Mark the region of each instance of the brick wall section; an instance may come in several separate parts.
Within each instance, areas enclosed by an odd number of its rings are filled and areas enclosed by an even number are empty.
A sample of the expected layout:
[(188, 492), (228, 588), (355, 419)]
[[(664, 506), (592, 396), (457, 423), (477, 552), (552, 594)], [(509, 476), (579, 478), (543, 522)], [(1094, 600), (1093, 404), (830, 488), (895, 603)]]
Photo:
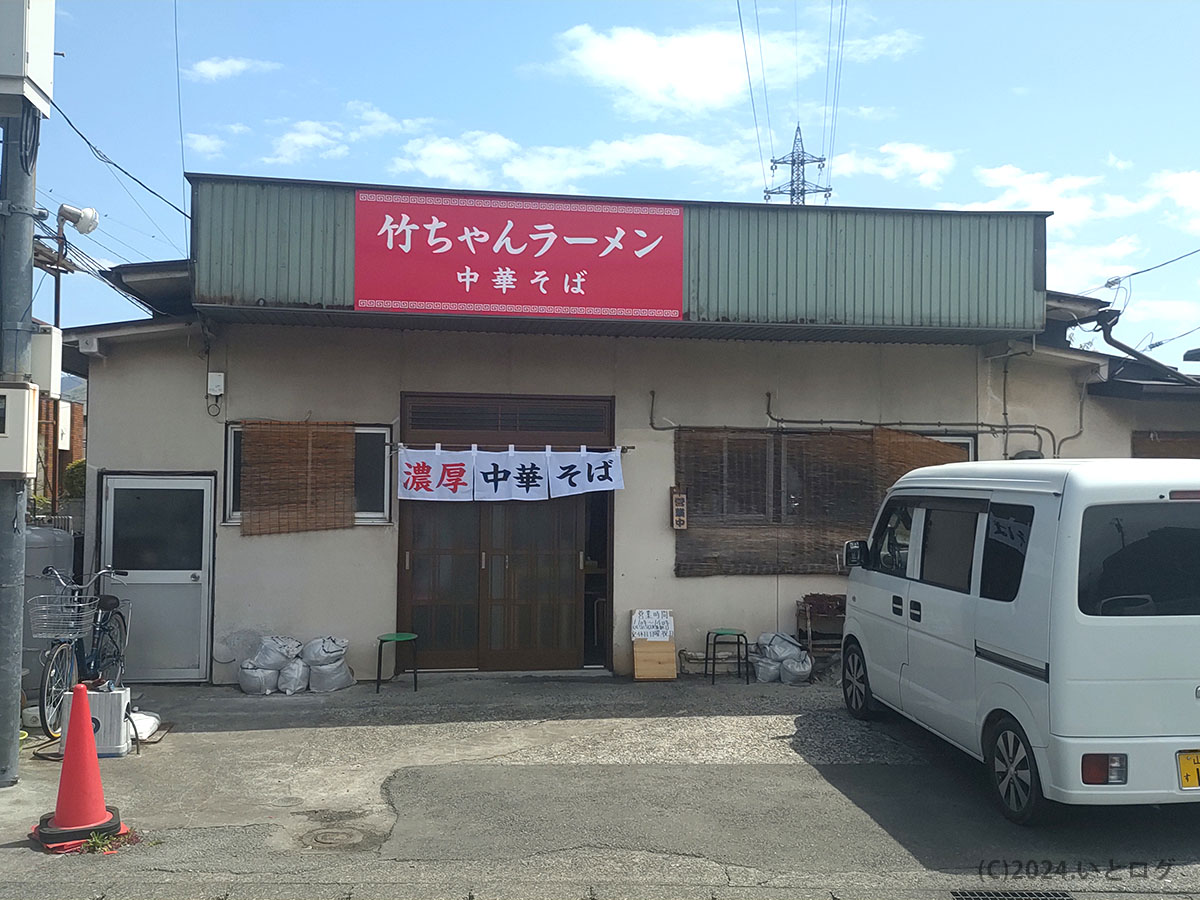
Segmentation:
[(71, 421), (71, 450), (57, 451), (57, 435), (54, 417), (56, 408), (59, 401), (45, 396), (39, 396), (38, 447), (38, 474), (35, 480), (34, 493), (44, 496), (50, 496), (56, 465), (65, 469), (71, 462), (84, 457), (84, 406), (79, 403), (69, 402)]

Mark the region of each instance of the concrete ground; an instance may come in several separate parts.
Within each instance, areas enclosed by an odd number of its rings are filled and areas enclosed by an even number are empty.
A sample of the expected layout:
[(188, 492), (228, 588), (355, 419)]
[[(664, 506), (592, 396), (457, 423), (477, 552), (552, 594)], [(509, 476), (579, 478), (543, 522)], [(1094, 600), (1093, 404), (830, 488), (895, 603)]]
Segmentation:
[(335, 694), (249, 697), (232, 688), (146, 686), (140, 704), (176, 724), (163, 740), (136, 756), (100, 761), (106, 795), (143, 840), (112, 855), (46, 856), (25, 838), (30, 826), (54, 805), (59, 765), (24, 757), (19, 786), (0, 792), (0, 898), (480, 898), (820, 898), (945, 898), (955, 890), (1200, 895), (1200, 807), (1069, 809), (1048, 827), (1032, 831), (1009, 824), (990, 808), (980, 766), (895, 715), (864, 725), (844, 714), (836, 685), (744, 685), (727, 676), (713, 686), (696, 677), (665, 683), (637, 683), (606, 677), (430, 675), (416, 694), (400, 679), (378, 694), (366, 683)]

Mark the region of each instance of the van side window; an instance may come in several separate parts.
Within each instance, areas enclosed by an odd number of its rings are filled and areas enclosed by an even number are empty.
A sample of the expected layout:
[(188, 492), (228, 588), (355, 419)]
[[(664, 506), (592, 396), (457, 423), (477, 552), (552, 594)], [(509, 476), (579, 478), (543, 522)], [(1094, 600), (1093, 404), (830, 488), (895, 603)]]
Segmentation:
[(1012, 602), (1018, 593), (1022, 577), (1034, 513), (1033, 506), (1006, 504), (991, 504), (989, 511), (982, 563), (980, 595), (985, 598), (1005, 602)]
[(966, 592), (970, 590), (978, 513), (972, 509), (954, 509), (931, 507), (926, 508), (922, 544), (920, 579), (925, 582), (957, 591)]
[(904, 577), (906, 573), (913, 515), (913, 502), (909, 500), (892, 500), (885, 509), (871, 542), (869, 567), (874, 570)]

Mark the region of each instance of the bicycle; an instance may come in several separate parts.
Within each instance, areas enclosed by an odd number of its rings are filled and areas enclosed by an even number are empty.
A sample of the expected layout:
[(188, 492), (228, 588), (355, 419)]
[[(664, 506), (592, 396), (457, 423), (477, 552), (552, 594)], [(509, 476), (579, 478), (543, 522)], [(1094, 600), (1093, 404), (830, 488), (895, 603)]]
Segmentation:
[[(48, 738), (55, 739), (61, 735), (63, 699), (78, 681), (110, 681), (119, 687), (123, 676), (128, 635), (128, 618), (120, 609), (122, 600), (114, 595), (90, 593), (102, 577), (125, 577), (127, 572), (107, 566), (99, 570), (82, 585), (66, 577), (52, 566), (47, 566), (42, 574), (57, 581), (55, 593), (31, 597), (28, 602), (32, 637), (53, 641), (41, 655), (43, 665), (39, 703), (42, 730)], [(90, 644), (84, 645), (90, 632)]]

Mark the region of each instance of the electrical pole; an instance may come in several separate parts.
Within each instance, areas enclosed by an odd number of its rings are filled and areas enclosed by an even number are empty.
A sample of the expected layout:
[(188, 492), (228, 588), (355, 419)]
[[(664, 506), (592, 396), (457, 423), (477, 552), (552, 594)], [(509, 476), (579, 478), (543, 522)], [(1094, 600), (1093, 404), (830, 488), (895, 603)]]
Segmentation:
[[(36, 159), (40, 114), (28, 101), (23, 99), (21, 116), (3, 118), (3, 150), (0, 159), (0, 382), (29, 382), (31, 365), (33, 262), (33, 240), (35, 211), (33, 170)], [(9, 476), (0, 478), (0, 787), (9, 787), (17, 783), (18, 773), (24, 596), (25, 592), (25, 528), (26, 480)]]
[(831, 189), (806, 180), (805, 165), (816, 163), (823, 170), (825, 158), (816, 156), (804, 150), (801, 128), (798, 124), (796, 129), (793, 148), (790, 154), (770, 160), (772, 173), (781, 165), (789, 165), (790, 177), (788, 181), (778, 186), (767, 189), (763, 197), (768, 200), (771, 195), (788, 195), (790, 205), (804, 205), (806, 194), (829, 194)]

